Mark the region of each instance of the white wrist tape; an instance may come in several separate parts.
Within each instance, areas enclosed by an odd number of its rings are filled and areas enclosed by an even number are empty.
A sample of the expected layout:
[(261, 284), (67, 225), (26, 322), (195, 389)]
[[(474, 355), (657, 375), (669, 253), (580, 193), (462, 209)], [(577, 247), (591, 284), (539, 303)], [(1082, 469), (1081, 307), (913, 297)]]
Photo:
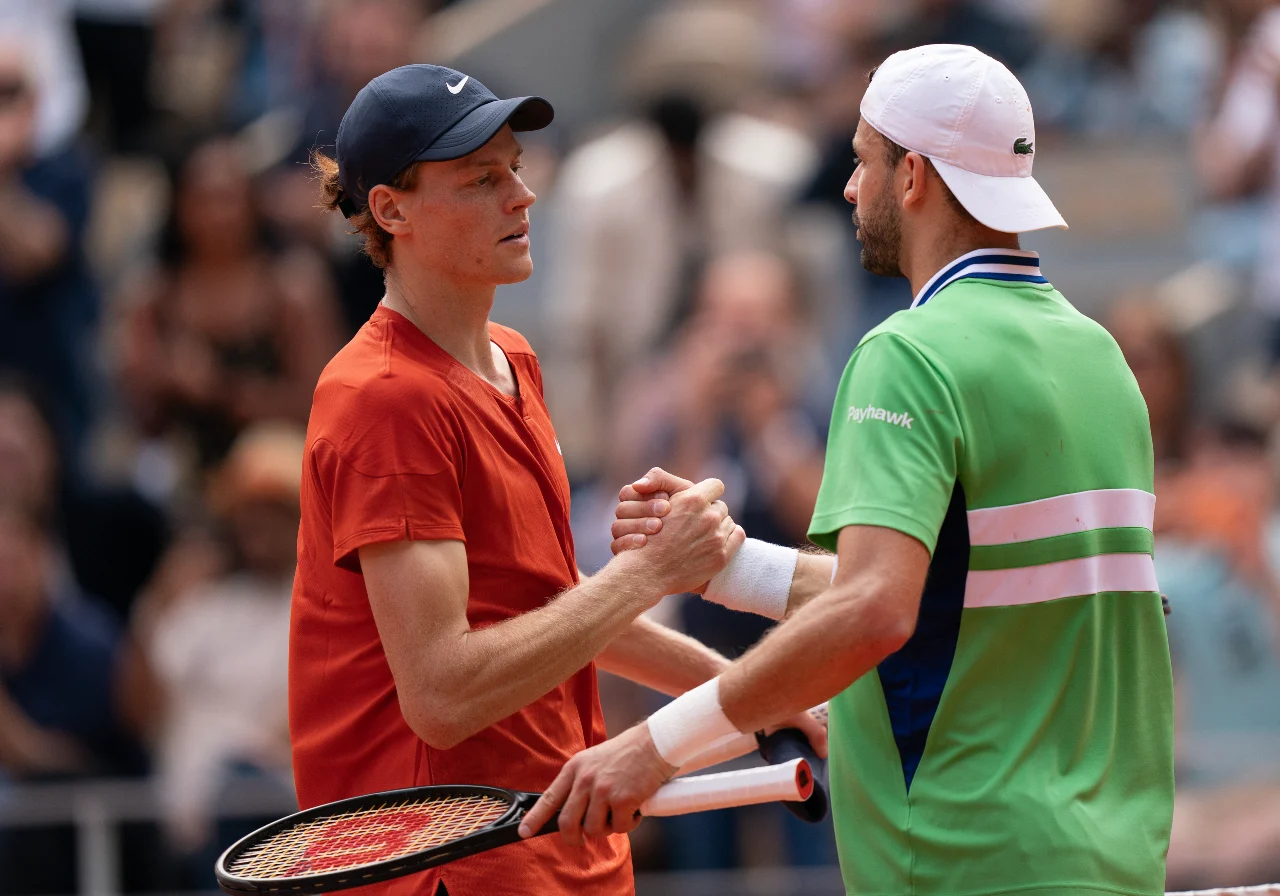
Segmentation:
[(647, 722), (651, 737), (659, 753), (666, 762), (678, 768), (703, 751), (741, 734), (723, 713), (719, 696), (719, 678), (714, 678), (680, 696), (651, 715)]
[(749, 612), (777, 620), (786, 615), (791, 586), (799, 556), (798, 550), (748, 538), (727, 566), (711, 579), (703, 597), (708, 600), (736, 610)]

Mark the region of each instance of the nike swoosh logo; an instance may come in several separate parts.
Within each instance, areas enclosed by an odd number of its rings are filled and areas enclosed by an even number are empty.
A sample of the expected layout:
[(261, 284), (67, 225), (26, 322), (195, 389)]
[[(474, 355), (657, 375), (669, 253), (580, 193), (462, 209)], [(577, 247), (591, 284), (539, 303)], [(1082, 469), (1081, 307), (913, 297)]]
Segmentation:
[(469, 76), (465, 76), (457, 85), (451, 85), (446, 82), (446, 86), (450, 93), (454, 95), (458, 95), (469, 79)]

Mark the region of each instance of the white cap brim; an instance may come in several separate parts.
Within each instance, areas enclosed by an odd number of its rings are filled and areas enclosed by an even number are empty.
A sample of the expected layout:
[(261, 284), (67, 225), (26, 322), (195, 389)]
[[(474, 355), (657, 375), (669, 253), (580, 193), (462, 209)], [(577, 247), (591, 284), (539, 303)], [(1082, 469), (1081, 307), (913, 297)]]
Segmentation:
[(1051, 228), (1067, 229), (1068, 225), (1047, 194), (1033, 177), (1006, 177), (977, 174), (942, 161), (931, 159), (938, 173), (964, 208), (984, 226), (1000, 232), (1021, 233)]

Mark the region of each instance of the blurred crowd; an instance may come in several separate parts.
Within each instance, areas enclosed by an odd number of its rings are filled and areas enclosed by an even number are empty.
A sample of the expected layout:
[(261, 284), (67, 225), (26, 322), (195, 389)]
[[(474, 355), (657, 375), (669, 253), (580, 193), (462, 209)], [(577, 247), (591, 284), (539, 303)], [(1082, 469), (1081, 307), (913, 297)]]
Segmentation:
[[(653, 464), (726, 481), (731, 512), (755, 538), (801, 544), (820, 481), (830, 404), (841, 368), (862, 333), (910, 301), (907, 284), (863, 273), (843, 192), (866, 72), (894, 49), (929, 42), (971, 43), (1011, 65), (1032, 94), (1044, 167), (1056, 153), (1083, 159), (1076, 181), (1122, 208), (1155, 209), (1140, 147), (1156, 146), (1184, 166), (1158, 199), (1188, 210), (1170, 251), (1184, 269), (1098, 277), (1096, 295), (1067, 294), (1112, 328), (1147, 398), (1157, 454), (1157, 573), (1174, 609), (1169, 621), (1179, 699), (1179, 797), (1170, 867), (1170, 889), (1280, 880), (1280, 243), (1280, 3), (1251, 0), (656, 0), (627, 4), (635, 13), (584, 109), (526, 140), (527, 180), (535, 191), (533, 280), (499, 292), (494, 318), (523, 330), (539, 353), (572, 485), (578, 557), (588, 573), (605, 562), (616, 488)], [(344, 109), (359, 88), (382, 71), (414, 60), (451, 63), (464, 45), (483, 81), (485, 32), (495, 20), (537, 36), (538, 7), (575, 4), (585, 21), (608, 5), (552, 0), (0, 0), (0, 798), (20, 783), (134, 776), (155, 783), (160, 820), (123, 838), (125, 883), (134, 891), (211, 887), (211, 860), (236, 830), (216, 817), (219, 794), (235, 778), (289, 789), (285, 659), (304, 427), (317, 374), (381, 299), (381, 278), (339, 221), (320, 214), (307, 154), (331, 145)], [(833, 842), (768, 807), (649, 823), (634, 838), (638, 870), (834, 862)], [(69, 893), (76, 885), (68, 832), (0, 828), (0, 893)], [(656, 613), (731, 656), (743, 652), (766, 630), (752, 618), (697, 600), (667, 599)], [(655, 697), (614, 679), (602, 688), (613, 729), (655, 708)], [(534, 84), (489, 84), (503, 94), (539, 91)], [(1107, 237), (1137, 247), (1140, 234)]]

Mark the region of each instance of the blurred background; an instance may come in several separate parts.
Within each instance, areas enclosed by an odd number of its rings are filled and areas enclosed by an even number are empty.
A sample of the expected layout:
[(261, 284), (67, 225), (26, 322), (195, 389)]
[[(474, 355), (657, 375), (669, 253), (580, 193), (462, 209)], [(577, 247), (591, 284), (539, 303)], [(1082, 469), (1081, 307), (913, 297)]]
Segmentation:
[[(973, 44), (1009, 64), (1029, 88), (1038, 120), (1036, 173), (1072, 225), (1070, 232), (1028, 236), (1051, 282), (1116, 335), (1149, 403), (1157, 461), (1157, 571), (1174, 609), (1169, 621), (1178, 690), (1178, 804), (1168, 888), (1240, 885), (1280, 879), (1280, 192), (1280, 5), (1258, 0), (381, 0), (0, 0), (0, 894), (211, 892), (213, 858), (235, 837), (293, 808), (285, 712), (288, 606), (295, 552), (302, 437), (316, 375), (380, 300), (381, 280), (337, 217), (320, 215), (307, 150), (331, 145), (349, 99), (372, 77), (403, 62), (432, 61), (464, 69), (501, 95), (542, 93), (558, 110), (551, 129), (522, 136), (534, 207), (534, 278), (499, 291), (493, 318), (523, 331), (538, 351), (575, 496), (574, 529), (584, 569), (605, 563), (615, 490), (653, 464), (726, 481), (732, 513), (756, 538), (801, 543), (819, 483), (833, 388), (859, 335), (911, 301), (907, 283), (864, 274), (842, 190), (853, 166), (850, 143), (868, 70), (894, 50), (931, 41)], [(633, 837), (640, 894), (841, 893), (830, 829), (801, 826), (775, 806), (645, 823)], [(695, 600), (667, 600), (663, 619), (734, 655), (765, 631), (754, 619)], [(602, 687), (613, 731), (655, 708), (655, 696), (611, 678)]]

